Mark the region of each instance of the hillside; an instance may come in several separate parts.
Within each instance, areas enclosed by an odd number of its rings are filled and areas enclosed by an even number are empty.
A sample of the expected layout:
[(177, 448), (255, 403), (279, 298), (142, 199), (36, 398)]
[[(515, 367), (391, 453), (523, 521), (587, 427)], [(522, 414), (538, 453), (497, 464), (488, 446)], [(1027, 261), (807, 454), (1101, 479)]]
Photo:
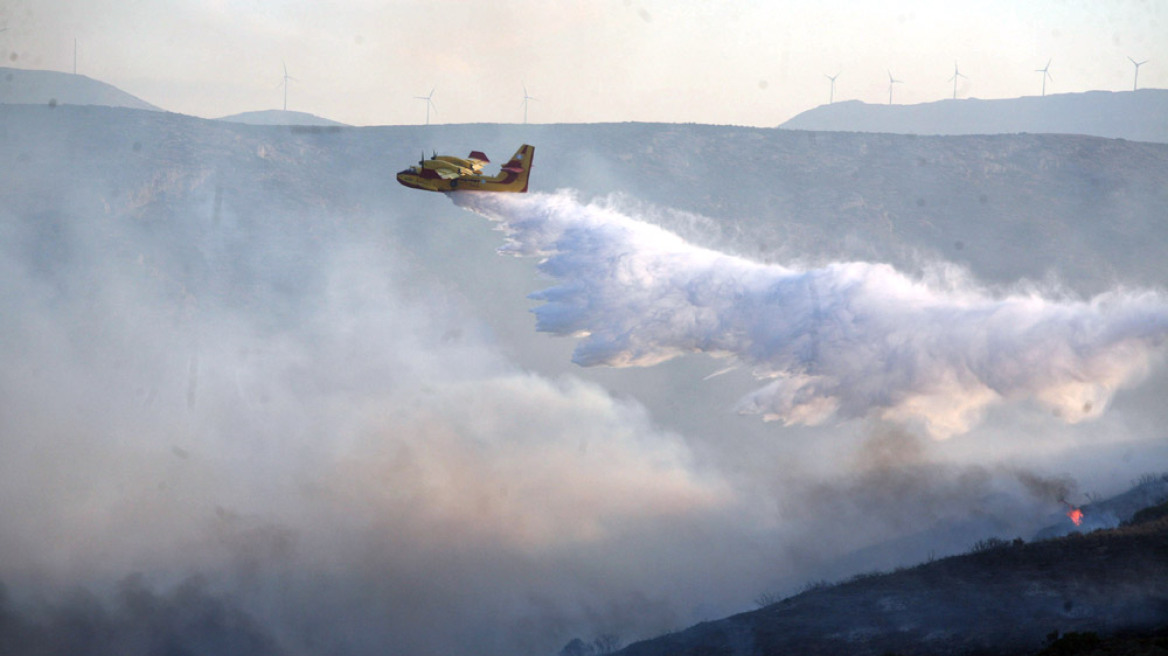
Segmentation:
[[(1163, 504), (1168, 498), (1168, 475), (1150, 476), (1122, 494), (1084, 506), (1085, 519), (1080, 530), (1064, 519), (1058, 525), (1058, 538), (1050, 527), (1040, 532), (1032, 541), (991, 538), (977, 541), (968, 553), (885, 572), (862, 573), (834, 586), (821, 581), (801, 593), (753, 611), (631, 645), (618, 653), (628, 656), (703, 654), (741, 655), (752, 654), (928, 654), (932, 656), (978, 654), (1034, 655), (1056, 635), (1072, 633), (1112, 636), (1146, 636), (1168, 630), (1168, 514)], [(1093, 528), (1110, 522), (1114, 528)]]
[[(1123, 391), (1101, 420), (1072, 425), (1024, 403), (990, 412), (985, 429), (939, 442), (872, 420), (788, 427), (733, 412), (735, 401), (758, 384), (747, 370), (718, 373), (726, 364), (698, 354), (642, 368), (581, 367), (571, 361), (575, 339), (536, 332), (530, 295), (552, 285), (536, 257), (500, 257), (499, 223), (394, 182), (394, 173), (432, 153), (487, 152), (496, 166), (524, 142), (537, 145), (531, 198), (612, 212), (673, 230), (694, 244), (786, 267), (859, 259), (915, 272), (952, 262), (988, 285), (1011, 289), (1023, 277), (1068, 296), (1168, 285), (1168, 145), (1069, 135), (916, 136), (653, 124), (331, 127), (252, 125), (112, 107), (0, 105), (0, 331), (0, 629), (101, 653), (136, 653), (126, 645), (161, 644), (175, 652), (270, 653), (551, 654), (573, 636), (648, 637), (740, 611), (759, 593), (938, 557), (909, 580), (905, 613), (929, 602), (931, 584), (976, 580), (972, 565), (943, 557), (969, 550), (972, 535), (1029, 536), (1063, 515), (1063, 496), (1116, 488), (1164, 461), (1164, 373), (1152, 365), (1142, 387)], [(1038, 562), (1060, 553), (1038, 543), (973, 556), (1054, 577), (1025, 607), (1055, 622), (1040, 632), (1075, 630), (1081, 610), (1160, 592), (1137, 585), (1130, 598), (1110, 597)], [(865, 579), (844, 587), (872, 622), (905, 622), (894, 594)], [(1134, 533), (1085, 557), (1090, 564), (1162, 541), (1162, 533)], [(800, 613), (832, 599), (811, 594), (791, 604)], [(1117, 577), (1158, 563), (1134, 557)], [(984, 570), (997, 591), (1020, 589)], [(896, 560), (872, 554), (895, 542)]]
[(837, 586), (811, 590), (761, 609), (633, 645), (619, 652), (622, 656), (796, 654), (875, 656), (886, 653), (945, 655), (988, 654), (1034, 654), (1044, 646), (1052, 633), (1094, 633), (1105, 636), (1119, 633), (1150, 632), (1168, 626), (1168, 517), (1146, 523), (1034, 543), (989, 543), (971, 552), (888, 574), (862, 575)]
[(85, 76), (46, 70), (34, 70), (0, 67), (0, 104), (67, 105), (93, 105), (162, 111), (157, 107), (108, 84)]
[(1142, 89), (1122, 92), (1099, 91), (1006, 99), (984, 100), (974, 98), (945, 100), (914, 105), (868, 104), (853, 100), (824, 105), (801, 113), (781, 125), (782, 129), (935, 135), (1042, 133), (1076, 134), (1164, 143), (1168, 141), (1168, 89)]

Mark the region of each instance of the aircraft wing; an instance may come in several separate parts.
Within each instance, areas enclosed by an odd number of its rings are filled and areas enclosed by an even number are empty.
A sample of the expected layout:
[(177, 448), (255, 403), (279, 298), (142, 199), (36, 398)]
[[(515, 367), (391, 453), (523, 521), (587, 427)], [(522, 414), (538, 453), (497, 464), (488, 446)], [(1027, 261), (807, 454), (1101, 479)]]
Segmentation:
[(456, 169), (450, 168), (439, 168), (435, 171), (441, 178), (445, 180), (449, 180), (454, 179), (460, 177), (459, 173)]

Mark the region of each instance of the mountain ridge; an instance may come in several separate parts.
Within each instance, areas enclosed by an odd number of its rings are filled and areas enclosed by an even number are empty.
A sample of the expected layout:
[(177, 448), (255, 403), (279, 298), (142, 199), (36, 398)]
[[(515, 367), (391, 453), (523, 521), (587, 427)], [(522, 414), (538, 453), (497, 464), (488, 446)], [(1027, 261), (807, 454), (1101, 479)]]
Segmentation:
[(96, 105), (156, 111), (165, 111), (160, 108), (104, 82), (83, 75), (47, 70), (35, 70), (0, 67), (0, 104), (67, 105)]
[(833, 131), (936, 135), (1039, 133), (1075, 134), (1161, 143), (1168, 142), (1168, 89), (1142, 89), (1135, 91), (1094, 91), (1003, 99), (950, 99), (911, 105), (871, 104), (856, 100), (842, 101), (806, 110), (777, 127), (790, 130)]
[(260, 110), (235, 114), (218, 118), (219, 121), (238, 123), (252, 125), (284, 125), (307, 126), (336, 127), (350, 127), (345, 124), (315, 115), (310, 113), (286, 110)]

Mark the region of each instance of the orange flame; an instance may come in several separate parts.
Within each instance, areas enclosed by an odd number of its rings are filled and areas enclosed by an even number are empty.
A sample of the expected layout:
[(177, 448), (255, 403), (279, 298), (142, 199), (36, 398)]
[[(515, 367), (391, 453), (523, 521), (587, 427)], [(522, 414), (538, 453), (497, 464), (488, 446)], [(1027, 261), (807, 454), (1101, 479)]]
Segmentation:
[(1083, 517), (1083, 513), (1081, 509), (1072, 507), (1066, 514), (1076, 526), (1080, 526), (1082, 522)]

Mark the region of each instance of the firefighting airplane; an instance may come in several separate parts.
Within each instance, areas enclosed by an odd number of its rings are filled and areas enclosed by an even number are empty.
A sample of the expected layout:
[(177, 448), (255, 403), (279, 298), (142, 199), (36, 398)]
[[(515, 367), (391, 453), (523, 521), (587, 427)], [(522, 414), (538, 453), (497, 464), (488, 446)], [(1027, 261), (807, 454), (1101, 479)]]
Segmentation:
[(481, 151), (472, 151), (466, 159), (444, 155), (420, 160), (418, 164), (400, 172), (396, 176), (399, 183), (405, 186), (418, 189), (441, 192), (463, 191), (526, 192), (534, 153), (534, 147), (524, 144), (495, 176), (487, 176), (482, 173), (484, 165), (490, 161)]

